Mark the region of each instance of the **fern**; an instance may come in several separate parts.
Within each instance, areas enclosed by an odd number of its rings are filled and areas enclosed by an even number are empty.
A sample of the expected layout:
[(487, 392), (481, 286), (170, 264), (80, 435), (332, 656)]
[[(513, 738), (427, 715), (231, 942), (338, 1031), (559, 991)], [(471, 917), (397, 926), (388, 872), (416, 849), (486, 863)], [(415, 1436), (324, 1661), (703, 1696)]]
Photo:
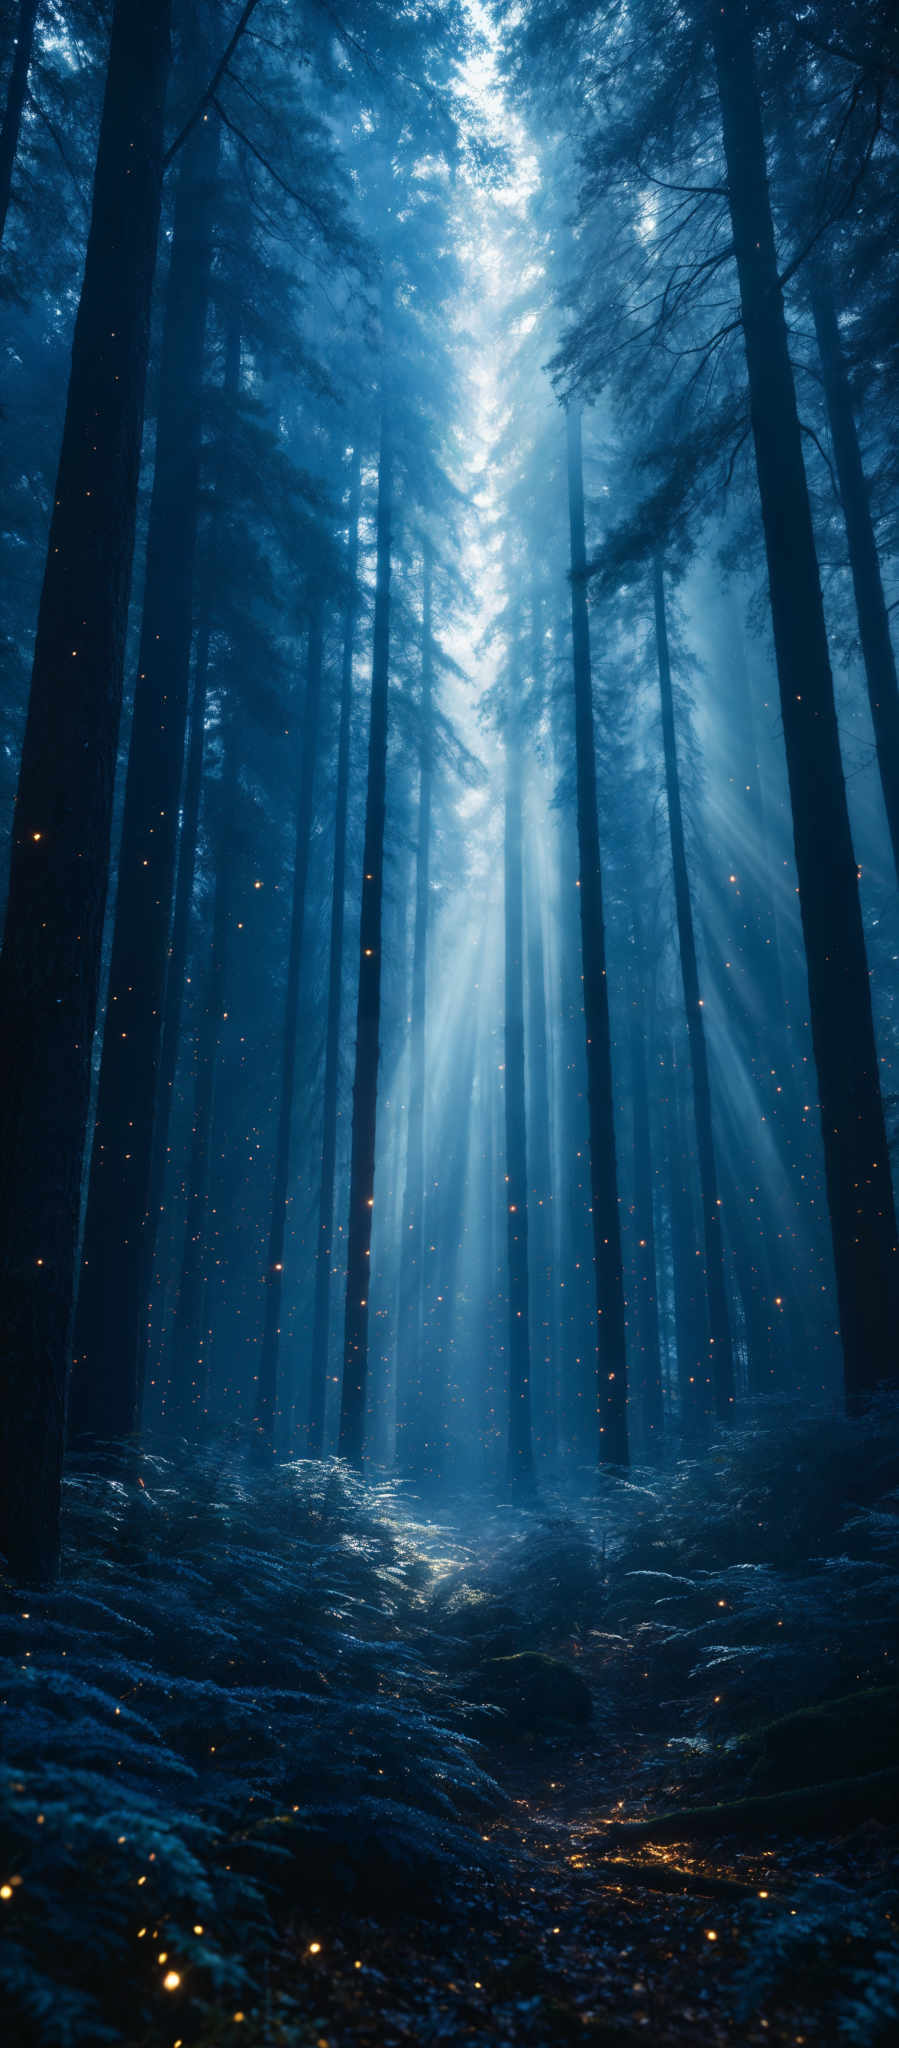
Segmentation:
[(431, 1570), (398, 1530), (397, 1497), (330, 1468), (305, 1464), (265, 1473), (222, 1458), (135, 1456), (129, 1470), (75, 1471), (66, 1484), (67, 1573), (56, 1590), (38, 1596), (4, 1588), (0, 1616), (6, 1759), (0, 1779), (0, 1841), (7, 1895), (2, 1902), (0, 1977), (19, 2041), (59, 2048), (132, 2036), (256, 1980), (273, 1937), (273, 1912), (285, 1897), (312, 1906), (328, 1888), (359, 1896), (407, 1885), (419, 1895), (451, 1889), (455, 1871), (486, 1853), (464, 1816), (485, 1811), (497, 1796), (443, 1682), (425, 1608)]

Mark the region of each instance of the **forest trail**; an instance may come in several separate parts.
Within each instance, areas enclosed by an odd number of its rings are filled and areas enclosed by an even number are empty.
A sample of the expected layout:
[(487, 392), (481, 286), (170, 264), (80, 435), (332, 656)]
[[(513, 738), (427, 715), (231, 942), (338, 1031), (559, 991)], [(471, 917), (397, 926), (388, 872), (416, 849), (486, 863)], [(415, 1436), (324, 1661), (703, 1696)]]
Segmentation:
[[(304, 1916), (295, 1923), (276, 1980), (314, 2014), (316, 2048), (391, 2048), (391, 2044), (497, 2043), (536, 2048), (586, 2041), (607, 2048), (643, 2039), (666, 2044), (833, 2044), (841, 1995), (863, 1950), (866, 1909), (891, 1919), (897, 1834), (860, 1777), (857, 1814), (834, 1828), (826, 1786), (798, 1826), (728, 1818), (730, 1803), (759, 1787), (746, 1768), (758, 1751), (735, 1733), (746, 1703), (711, 1736), (677, 1630), (652, 1613), (666, 1575), (669, 1599), (691, 1595), (718, 1618), (727, 1604), (719, 1586), (629, 1567), (628, 1506), (606, 1554), (606, 1535), (592, 1553), (588, 1518), (555, 1500), (525, 1512), (482, 1503), (476, 1537), (471, 1509), (434, 1527), (408, 1522), (409, 1541), (439, 1561), (447, 1588), (435, 1598), (448, 1638), (446, 1662), (456, 1694), (497, 1703), (474, 1719), (503, 1802), (481, 1831), (488, 1866), (456, 1874), (452, 1900), (393, 1897), (375, 1913)], [(624, 1838), (622, 1828), (686, 1809), (700, 1817), (671, 1843)], [(861, 1902), (861, 1919), (839, 1961), (826, 1961), (815, 1918), (829, 1931), (854, 1899)], [(731, 1632), (731, 1652), (760, 1632), (760, 1612), (750, 1606)], [(774, 1573), (767, 1596), (795, 1608), (798, 1589), (794, 1574)], [(792, 1660), (809, 1651), (799, 1611)], [(499, 1677), (501, 1665), (524, 1667), (516, 1688)], [(582, 1686), (592, 1702), (589, 1722), (578, 1723)], [(718, 1828), (708, 1822), (709, 1802), (723, 1802)], [(626, 1581), (647, 1581), (635, 1604)], [(795, 1796), (783, 1784), (770, 1804)]]
[[(508, 2043), (510, 2048), (544, 2048), (583, 2041), (607, 2048), (643, 2040), (668, 2044), (762, 2044), (833, 2043), (834, 2014), (828, 1988), (803, 1971), (760, 2011), (753, 1993), (753, 1952), (762, 1918), (799, 1917), (811, 1881), (845, 1897), (894, 1880), (895, 1832), (870, 1822), (838, 1842), (761, 1837), (741, 1846), (731, 1840), (629, 1848), (603, 1838), (615, 1816), (654, 1813), (676, 1804), (671, 1758), (685, 1752), (660, 1740), (657, 1711), (649, 1731), (629, 1719), (627, 1702), (609, 1696), (607, 1651), (571, 1645), (602, 1706), (585, 1740), (544, 1729), (492, 1751), (489, 1760), (509, 1804), (484, 1834), (497, 1868), (461, 1877), (451, 1909), (437, 1904), (426, 1916), (400, 1900), (383, 1915), (303, 1917), (294, 1924), (276, 1982), (313, 2011), (316, 2048), (393, 2048), (393, 2044)], [(678, 1764), (676, 1798), (690, 1799), (691, 1772)]]
[(206, 1453), (141, 1451), (105, 1472), (79, 1467), (66, 1479), (65, 1572), (55, 1589), (0, 1592), (0, 1636), (5, 1714), (4, 1936), (18, 2014), (44, 2014), (61, 1997), (68, 2040), (114, 2039), (138, 2048), (433, 2048), (470, 2042), (553, 2048), (558, 2043), (821, 2043), (887, 2048), (895, 2007), (896, 1796), (899, 1423), (885, 1412), (877, 1420), (746, 1430), (672, 1472), (594, 1479), (520, 1507), (486, 1491), (443, 1504), (432, 1521), (405, 1488), (311, 1461), (267, 1469), (228, 1442)]

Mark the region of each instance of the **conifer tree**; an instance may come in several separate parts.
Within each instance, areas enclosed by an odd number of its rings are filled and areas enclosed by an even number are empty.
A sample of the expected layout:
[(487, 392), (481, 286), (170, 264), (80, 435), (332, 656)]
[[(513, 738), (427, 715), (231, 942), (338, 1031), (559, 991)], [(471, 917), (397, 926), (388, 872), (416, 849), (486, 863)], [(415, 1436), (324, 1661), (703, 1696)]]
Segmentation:
[(15, 814), (11, 874), (0, 974), (0, 1056), (4, 1077), (0, 1115), (0, 1306), (6, 1355), (0, 1433), (0, 1542), (13, 1572), (22, 1577), (51, 1576), (57, 1559), (67, 1357), (74, 1297), (76, 1249), (105, 903), (147, 364), (151, 293), (156, 256), (163, 163), (163, 108), (170, 58), (170, 0), (117, 0), (113, 16), (88, 246), (75, 335)]

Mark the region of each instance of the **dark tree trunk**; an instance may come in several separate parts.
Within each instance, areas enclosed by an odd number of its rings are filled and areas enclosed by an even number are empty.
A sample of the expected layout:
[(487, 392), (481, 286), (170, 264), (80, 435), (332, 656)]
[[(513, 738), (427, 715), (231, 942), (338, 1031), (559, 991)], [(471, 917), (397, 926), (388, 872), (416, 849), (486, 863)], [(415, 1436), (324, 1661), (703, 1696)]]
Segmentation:
[(739, 280), (754, 439), (767, 557), (805, 949), (848, 1404), (856, 1410), (880, 1381), (896, 1382), (899, 1296), (895, 1216), (855, 857), (851, 838), (822, 600), (768, 189), (766, 156), (752, 39), (742, 0), (730, 0), (726, 9), (711, 14), (730, 204)]
[(425, 1099), (425, 1056), (433, 750), (432, 546), (426, 537), (423, 550), (423, 576), (420, 780), (412, 975), (409, 1096), (406, 1165), (400, 1248), (398, 1382), (398, 1451), (401, 1468), (418, 1476), (428, 1458), (427, 1398), (421, 1353), (423, 1328), (425, 1160), (424, 1139)]
[(831, 285), (823, 257), (817, 255), (809, 264), (809, 288), (836, 470), (841, 497), (875, 743), (894, 862), (899, 879), (899, 685), (867, 483), (863, 465), (849, 375)]
[(556, 1400), (560, 1448), (588, 1460), (595, 1456), (596, 1364), (596, 1313), (589, 1189), (584, 1016), (576, 821), (567, 806), (560, 809), (558, 820), (559, 876), (558, 918), (561, 992), (559, 1028), (559, 1108), (556, 1177), (557, 1185), (554, 1261), (557, 1278), (556, 1319), (558, 1368)]
[(308, 1451), (319, 1458), (323, 1453), (330, 1321), (330, 1267), (332, 1246), (338, 1110), (341, 1000), (343, 982), (347, 821), (354, 648), (358, 610), (357, 584), (361, 482), (361, 454), (357, 445), (352, 454), (349, 493), (347, 560), (348, 598), (344, 622), (334, 830), (334, 860), (332, 884), (320, 1188), (311, 1355)]
[(374, 1188), (381, 989), (383, 887), (390, 652), (390, 621), (393, 491), (393, 457), (387, 400), (382, 411), (379, 463), (376, 584), (373, 635), (370, 729), (361, 906), (356, 1049), (353, 1100), (343, 1375), (339, 1440), (339, 1454), (361, 1467), (365, 1437), (371, 1237)]
[(294, 866), (279, 1102), (266, 1277), (264, 1328), (258, 1381), (255, 1422), (265, 1438), (273, 1438), (277, 1408), (279, 1349), (292, 1130), (294, 1117), (297, 1041), (299, 1024), (304, 912), (313, 819), (313, 795), (319, 736), (323, 659), (323, 609), (320, 597), (314, 597), (309, 623), (306, 690), (299, 744)]
[(235, 873), (234, 844), (237, 795), (237, 743), (231, 714), (225, 730), (218, 834), (215, 840), (215, 885), (210, 950), (194, 1051), (195, 1088), (184, 1240), (172, 1339), (171, 1368), (165, 1406), (166, 1425), (195, 1434), (204, 1413), (208, 1378), (204, 1309), (208, 1263), (208, 1218), (211, 1144), (215, 1109), (217, 1072), (225, 1009)]
[(209, 283), (212, 194), (217, 155), (217, 122), (200, 123), (181, 159), (163, 337), (156, 456), (149, 522), (141, 638), (127, 776), (110, 972), (76, 1319), (70, 1426), (73, 1437), (115, 1439), (130, 1435), (139, 1423), (145, 1349), (146, 1237), (154, 1116), (174, 889), (178, 817), (184, 761), (192, 623), (193, 571), (198, 515), (200, 447), (200, 396)]
[(39, 0), (19, 0), (14, 51), (8, 84), (6, 103), (0, 137), (0, 243), (3, 238), (10, 199), (13, 169), (17, 152), (23, 112), (27, 94), (28, 78), (32, 55)]
[(706, 1422), (705, 1388), (708, 1369), (708, 1329), (705, 1290), (701, 1287), (698, 1234), (691, 1153), (687, 1140), (683, 1074), (672, 1047), (667, 1060), (667, 1120), (669, 1204), (680, 1426), (683, 1435), (690, 1441), (702, 1435)]
[(530, 1490), (534, 1479), (531, 1410), (531, 1372), (529, 1291), (527, 1135), (525, 1075), (522, 839), (522, 740), (520, 707), (514, 700), (507, 710), (505, 736), (504, 919), (505, 942), (505, 991), (504, 1082), (507, 1232), (509, 1434), (507, 1456), (507, 1481), (513, 1489)]
[(528, 832), (524, 873), (527, 944), (527, 1113), (530, 1210), (529, 1223), (533, 1389), (533, 1424), (536, 1447), (548, 1455), (555, 1451), (557, 1434), (555, 1400), (554, 1245), (549, 1064), (544, 949), (540, 891), (536, 871), (536, 848)]
[[(754, 1394), (771, 1394), (786, 1384), (783, 1372), (779, 1370), (780, 1331), (777, 1323), (782, 1313), (783, 1297), (777, 1295), (769, 1260), (763, 1218), (759, 1216), (760, 1194), (749, 1202), (743, 1172), (739, 1178), (725, 1156), (721, 1177), (725, 1200), (726, 1234), (733, 1256), (745, 1327), (748, 1388)], [(741, 1157), (735, 1148), (734, 1157)]]
[(708, 1376), (716, 1419), (726, 1422), (734, 1407), (734, 1366), (724, 1270), (723, 1244), (712, 1126), (711, 1094), (681, 802), (662, 561), (657, 556), (654, 567), (654, 607), (667, 801), (682, 985), (688, 1034), (701, 1197), (710, 1344)]
[[(542, 874), (539, 844), (532, 829), (528, 829), (525, 842), (524, 883), (527, 983), (527, 1119), (530, 1192), (529, 1229), (533, 1385), (532, 1416), (535, 1445), (538, 1452), (551, 1456), (557, 1448), (558, 1420), (556, 1408), (555, 1279), (550, 1054), (547, 1016)], [(543, 702), (545, 677), (543, 606), (536, 577), (531, 585), (531, 670), (534, 693)]]
[(497, 1302), (497, 1277), (499, 1265), (498, 1230), (498, 1095), (494, 1049), (488, 1034), (483, 1033), (478, 1064), (477, 1097), (482, 1145), (479, 1182), (480, 1222), (483, 1235), (483, 1263), (480, 1278), (479, 1319), (484, 1331), (485, 1365), (480, 1389), (479, 1432), (489, 1474), (493, 1475), (495, 1456), (501, 1437), (498, 1415), (497, 1364), (501, 1354)]
[[(427, 1373), (422, 1395), (423, 1449), (421, 1476), (432, 1486), (438, 1485), (446, 1474), (457, 1389), (452, 1370), (459, 1299), (457, 1277), (463, 1242), (471, 1151), (472, 1113), (477, 1055), (477, 1010), (472, 1003), (463, 1021), (454, 1068), (454, 1085), (446, 1100), (446, 1117), (435, 1148), (435, 1158), (440, 1161), (439, 1181), (429, 1195), (428, 1237), (436, 1253), (431, 1262), (432, 1277), (425, 1305), (423, 1339), (426, 1349)], [(465, 1420), (464, 1411), (456, 1417), (461, 1434)]]
[(660, 1454), (663, 1434), (663, 1397), (658, 1305), (658, 1288), (653, 1188), (654, 1184), (646, 1030), (648, 1008), (641, 937), (634, 919), (635, 966), (631, 1004), (631, 1060), (634, 1161), (634, 1210), (638, 1349), (640, 1364), (638, 1398), (644, 1457), (655, 1458)]
[(30, 698), (15, 812), (6, 928), (0, 970), (0, 1307), (5, 1357), (0, 1433), (0, 1544), (15, 1575), (49, 1577), (57, 1559), (66, 1367), (104, 914), (144, 402), (150, 308), (160, 209), (164, 96), (170, 56), (170, 0), (116, 0), (83, 286), (74, 337), (68, 397), (36, 639)]
[[(220, 515), (227, 449), (220, 443), (216, 453), (209, 560), (196, 639), (194, 675), (178, 849), (177, 882), (167, 967), (162, 1040), (156, 1098), (152, 1157), (145, 1237), (147, 1292), (152, 1278), (152, 1265), (163, 1200), (168, 1153), (168, 1135), (178, 1057), (196, 863), (205, 751), (205, 724), (212, 618), (212, 584), (215, 571), (215, 535)], [(234, 321), (226, 334), (224, 387), (225, 399), (234, 402), (239, 389), (241, 344), (239, 327)]]
[(590, 1139), (590, 1177), (597, 1306), (596, 1347), (600, 1458), (604, 1464), (628, 1464), (626, 1327), (614, 1119), (614, 1106), (600, 846), (597, 804), (593, 698), (587, 598), (581, 416), (573, 403), (567, 413), (572, 626), (581, 928)]

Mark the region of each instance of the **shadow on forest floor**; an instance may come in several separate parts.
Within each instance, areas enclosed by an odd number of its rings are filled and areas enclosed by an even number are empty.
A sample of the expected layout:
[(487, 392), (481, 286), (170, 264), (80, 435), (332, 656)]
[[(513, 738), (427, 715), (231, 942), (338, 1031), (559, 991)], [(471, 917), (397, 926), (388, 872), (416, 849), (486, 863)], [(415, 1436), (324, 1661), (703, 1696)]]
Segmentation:
[(431, 1512), (396, 1486), (363, 1485), (337, 1466), (297, 1465), (262, 1474), (234, 1448), (167, 1458), (140, 1451), (105, 1472), (75, 1472), (67, 1484), (67, 1573), (51, 1594), (2, 1593), (4, 1696), (0, 1965), (15, 2048), (102, 2042), (387, 2047), (392, 2043), (689, 2041), (884, 2044), (899, 2032), (896, 1845), (899, 1838), (899, 1419), (886, 1409), (861, 1424), (775, 1414), (669, 1473), (595, 1482), (524, 1509), (468, 1497)]

